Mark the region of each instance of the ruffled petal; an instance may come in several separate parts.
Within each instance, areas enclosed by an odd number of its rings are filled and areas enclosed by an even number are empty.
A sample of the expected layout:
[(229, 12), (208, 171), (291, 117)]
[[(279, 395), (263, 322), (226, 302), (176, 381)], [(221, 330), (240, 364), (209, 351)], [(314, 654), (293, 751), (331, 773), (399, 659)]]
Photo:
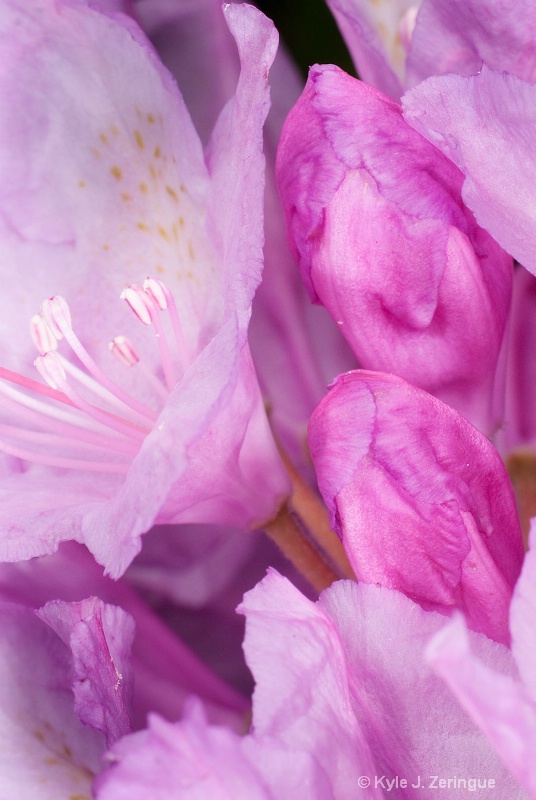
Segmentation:
[[(121, 607), (134, 620), (136, 628), (131, 659), (135, 690), (132, 699), (132, 722), (135, 729), (145, 726), (148, 711), (157, 712), (172, 720), (180, 718), (183, 712), (186, 698), (195, 693), (199, 697), (211, 722), (225, 724), (236, 730), (243, 728), (243, 715), (249, 710), (249, 702), (224, 682), (199, 658), (186, 645), (140, 597), (124, 579), (117, 581), (107, 578), (88, 551), (72, 542), (62, 544), (55, 555), (26, 562), (0, 564), (0, 598), (37, 608), (59, 598), (77, 610), (84, 598), (95, 594), (105, 603)], [(64, 637), (67, 644), (70, 636), (67, 630)], [(98, 617), (92, 624), (98, 630)], [(56, 605), (62, 610), (65, 603)]]

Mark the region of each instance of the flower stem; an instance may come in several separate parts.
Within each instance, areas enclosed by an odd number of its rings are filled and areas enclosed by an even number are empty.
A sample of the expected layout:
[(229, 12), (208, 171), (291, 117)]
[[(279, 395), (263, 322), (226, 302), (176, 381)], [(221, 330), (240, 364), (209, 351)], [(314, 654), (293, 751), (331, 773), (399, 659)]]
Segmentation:
[(308, 539), (298, 523), (294, 518), (289, 508), (285, 504), (275, 518), (263, 526), (264, 531), (278, 546), (283, 553), (318, 592), (328, 587), (339, 577), (326, 562)]
[(525, 549), (528, 549), (528, 537), (531, 517), (536, 516), (536, 457), (531, 451), (513, 451), (506, 459), (506, 465), (515, 493)]
[(285, 465), (291, 481), (293, 491), (290, 502), (292, 508), (303, 522), (312, 538), (326, 554), (341, 578), (357, 579), (339, 537), (332, 531), (327, 510), (322, 502), (294, 466), (284, 451), (279, 447), (280, 455)]

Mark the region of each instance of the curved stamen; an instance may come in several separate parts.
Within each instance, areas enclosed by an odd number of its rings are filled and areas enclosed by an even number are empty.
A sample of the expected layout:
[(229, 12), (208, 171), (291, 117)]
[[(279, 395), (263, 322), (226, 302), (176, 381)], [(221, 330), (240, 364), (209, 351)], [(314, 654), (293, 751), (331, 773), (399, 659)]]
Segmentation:
[(0, 450), (8, 454), (24, 460), (48, 466), (76, 469), (108, 473), (126, 473), (130, 465), (126, 464), (115, 463), (107, 461), (103, 462), (66, 458), (39, 454), (32, 451), (12, 445), (0, 439)]
[[(0, 390), (1, 406), (12, 416), (13, 422), (0, 422), (0, 451), (28, 461), (49, 466), (112, 473), (125, 473), (160, 413), (138, 401), (106, 375), (86, 350), (73, 330), (70, 310), (66, 300), (58, 295), (44, 301), (41, 314), (34, 315), (30, 322), (31, 337), (40, 354), (34, 364), (45, 380), (45, 385), (0, 366)], [(148, 276), (143, 288), (132, 285), (121, 294), (143, 325), (153, 325), (159, 348), (162, 366), (167, 386), (141, 361), (134, 347), (126, 337), (118, 336), (109, 345), (111, 352), (126, 366), (136, 366), (161, 400), (166, 401), (188, 361), (185, 343), (173, 295), (162, 281)], [(160, 316), (160, 310), (170, 313), (176, 346), (172, 355)], [(64, 339), (86, 369), (81, 369), (58, 351), (58, 341)], [(96, 406), (74, 388), (73, 381), (100, 399)], [(78, 451), (87, 458), (70, 458), (69, 451)], [(113, 453), (118, 460), (112, 462), (106, 457)]]
[(75, 391), (69, 384), (63, 367), (56, 353), (52, 352), (36, 358), (34, 364), (42, 376), (53, 388), (59, 388), (74, 404), (78, 408), (92, 418), (132, 439), (143, 440), (149, 431), (127, 421), (120, 420), (105, 411), (90, 404)]
[[(20, 420), (39, 429), (49, 431), (59, 441), (66, 439), (83, 443), (106, 450), (111, 450), (131, 458), (139, 451), (139, 444), (123, 437), (119, 438), (110, 434), (106, 428), (104, 433), (101, 425), (80, 412), (79, 417), (63, 413), (57, 417), (37, 411), (33, 408), (27, 408), (21, 402), (12, 400), (4, 394), (2, 406), (11, 412)], [(0, 390), (3, 388), (0, 383)]]
[(112, 437), (103, 437), (100, 443), (94, 440), (67, 436), (63, 431), (61, 435), (49, 432), (37, 431), (6, 424), (0, 424), (0, 433), (11, 438), (27, 442), (31, 442), (51, 447), (62, 447), (79, 450), (84, 449), (91, 451), (98, 452), (103, 455), (112, 451), (127, 458), (129, 463), (133, 452), (126, 451), (121, 445), (130, 443), (121, 441)]
[(42, 310), (47, 323), (56, 336), (59, 330), (60, 337), (64, 337), (75, 353), (91, 375), (100, 383), (109, 390), (111, 394), (129, 408), (135, 410), (143, 417), (152, 422), (156, 421), (157, 415), (149, 408), (133, 398), (105, 374), (83, 346), (70, 325), (70, 313), (66, 313), (65, 308), (68, 307), (66, 301), (59, 295), (44, 302)]
[(178, 379), (178, 372), (172, 360), (164, 330), (158, 315), (159, 309), (158, 303), (142, 288), (133, 284), (122, 291), (121, 298), (125, 300), (141, 322), (144, 324), (152, 324), (154, 328), (159, 350), (166, 383), (169, 391), (172, 391)]
[(170, 315), (181, 369), (184, 374), (189, 365), (190, 359), (178, 313), (174, 297), (172, 293), (165, 283), (153, 277), (149, 276), (143, 283), (143, 287), (148, 293), (158, 304), (161, 310), (167, 309)]

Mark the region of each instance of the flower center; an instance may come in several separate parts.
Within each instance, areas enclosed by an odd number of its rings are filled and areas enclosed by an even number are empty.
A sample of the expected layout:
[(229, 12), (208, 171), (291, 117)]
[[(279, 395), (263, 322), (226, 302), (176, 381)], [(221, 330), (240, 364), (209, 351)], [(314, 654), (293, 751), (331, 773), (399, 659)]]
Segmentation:
[[(47, 385), (0, 367), (0, 391), (2, 407), (10, 416), (10, 423), (0, 423), (0, 451), (27, 461), (55, 467), (115, 473), (125, 473), (146, 436), (150, 432), (167, 397), (191, 361), (172, 293), (161, 280), (148, 277), (141, 286), (131, 285), (120, 294), (141, 323), (153, 327), (157, 339), (164, 382), (143, 362), (132, 343), (124, 336), (117, 336), (109, 344), (109, 349), (119, 362), (140, 372), (155, 397), (154, 409), (140, 401), (109, 376), (92, 358), (73, 330), (69, 306), (63, 297), (57, 295), (43, 302), (41, 313), (33, 317), (30, 324), (32, 338), (40, 354), (33, 362)], [(65, 340), (71, 351), (69, 359), (59, 352), (58, 343)], [(169, 323), (165, 327), (160, 312), (165, 312)], [(74, 353), (81, 367), (70, 360)]]

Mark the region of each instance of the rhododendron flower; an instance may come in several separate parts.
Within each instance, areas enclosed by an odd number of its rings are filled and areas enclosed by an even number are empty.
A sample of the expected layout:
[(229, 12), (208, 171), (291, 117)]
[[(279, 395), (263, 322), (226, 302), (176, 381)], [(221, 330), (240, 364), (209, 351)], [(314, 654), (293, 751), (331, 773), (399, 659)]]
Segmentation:
[(343, 541), (354, 570), (359, 580), (399, 590), (425, 607), (449, 613), (457, 608), (463, 611), (470, 627), (500, 642), (509, 643), (508, 614), (512, 592), (523, 562), (523, 545), (512, 488), (500, 456), (487, 439), (454, 410), (395, 376), (359, 371), (339, 377), (310, 420), (309, 441), (321, 491), (330, 513), (332, 525)]
[[(240, 797), (281, 800), (306, 794), (315, 800), (385, 797), (385, 781), (403, 777), (409, 783), (402, 796), (409, 798), (432, 798), (437, 794), (428, 784), (430, 775), (474, 775), (476, 770), (492, 779), (502, 798), (524, 798), (524, 794), (494, 755), (488, 743), (421, 658), (429, 638), (445, 625), (442, 615), (424, 611), (397, 591), (340, 581), (324, 592), (315, 604), (274, 571), (246, 596), (242, 609), (247, 617), (246, 656), (257, 681), (254, 697), (252, 732), (241, 739), (224, 729), (208, 725), (195, 706), (181, 723), (170, 724), (153, 715), (147, 730), (122, 739), (110, 750), (111, 767), (96, 780), (97, 800), (116, 800), (126, 796), (138, 800), (150, 793), (153, 798)], [(469, 634), (483, 661), (509, 675), (514, 672), (510, 651), (478, 634)], [(451, 800), (459, 799), (459, 788), (441, 792)]]
[(480, 226), (461, 199), (462, 173), (445, 157), (404, 122), (399, 104), (334, 67), (313, 67), (305, 91), (286, 121), (278, 154), (278, 178), (290, 234), (303, 276), (313, 300), (320, 302), (330, 311), (363, 367), (396, 373), (453, 406), (491, 436), (502, 418), (503, 369), (497, 367), (510, 300), (513, 262)]
[[(134, 22), (123, 14), (97, 12), (88, 3), (52, 5), (46, 0), (7, 3), (0, 40), (4, 49), (1, 174), (3, 269), (26, 269), (24, 291), (14, 279), (5, 287), (0, 339), (10, 343), (2, 366), (20, 373), (32, 357), (23, 330), (42, 298), (53, 294), (34, 323), (34, 339), (43, 353), (36, 363), (51, 388), (38, 389), (29, 377), (2, 372), (4, 477), (0, 489), (1, 556), (9, 561), (52, 552), (64, 538), (82, 540), (113, 576), (120, 576), (140, 547), (139, 535), (156, 522), (205, 521), (251, 528), (273, 517), (288, 492), (288, 482), (269, 430), (246, 339), (251, 301), (261, 270), (263, 181), (262, 126), (267, 110), (267, 74), (277, 44), (273, 25), (252, 7), (228, 6), (225, 14), (239, 50), (241, 72), (235, 96), (219, 117), (206, 157), (177, 88)], [(140, 337), (140, 322), (155, 329), (158, 344), (156, 357), (149, 337)], [(131, 319), (113, 296), (124, 287), (123, 296), (134, 312)], [(139, 287), (129, 282), (143, 272), (156, 274)], [(77, 369), (66, 343), (82, 362), (86, 372)], [(115, 355), (132, 367), (116, 364)]]

